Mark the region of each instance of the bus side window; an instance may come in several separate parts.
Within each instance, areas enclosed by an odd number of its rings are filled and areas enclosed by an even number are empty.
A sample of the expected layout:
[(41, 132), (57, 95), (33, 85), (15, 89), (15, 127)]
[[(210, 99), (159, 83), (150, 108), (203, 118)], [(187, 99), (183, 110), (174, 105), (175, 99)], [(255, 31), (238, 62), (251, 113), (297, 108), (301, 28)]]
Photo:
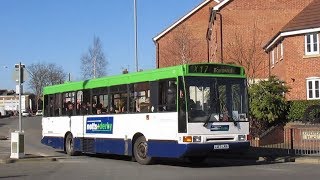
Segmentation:
[(49, 100), (49, 96), (47, 95), (45, 95), (44, 98), (44, 117), (48, 117), (49, 115), (49, 102), (48, 104)]
[(163, 80), (159, 82), (159, 110), (162, 111), (167, 111), (172, 112), (177, 111), (176, 104), (178, 103), (176, 102), (177, 96), (177, 89), (176, 80), (174, 79), (169, 79), (167, 80)]
[(144, 113), (153, 112), (151, 107), (150, 100), (150, 86), (149, 82), (145, 82), (141, 83), (138, 83), (134, 84), (134, 96), (132, 105), (135, 110), (135, 112), (139, 112)]
[(81, 112), (83, 100), (83, 93), (82, 91), (78, 91), (76, 94), (76, 102), (75, 107), (76, 111), (76, 115), (81, 115)]
[(63, 96), (59, 93), (60, 94), (56, 94), (55, 97), (55, 101), (54, 110), (55, 108), (54, 112), (54, 116), (61, 116), (62, 106), (62, 100), (61, 96)]
[(93, 96), (92, 99), (92, 114), (97, 114), (97, 96)]
[(52, 117), (54, 116), (54, 95), (49, 95), (49, 115), (47, 116)]
[[(68, 102), (71, 103), (69, 102), (73, 103), (74, 106), (76, 99), (75, 99), (76, 97), (76, 93), (74, 92), (68, 92), (63, 94), (62, 110), (62, 114), (63, 116), (67, 116), (70, 115), (70, 111), (68, 114)], [(76, 111), (73, 111), (72, 115), (74, 115), (74, 112)]]
[(88, 90), (83, 90), (83, 97), (81, 102), (81, 106), (80, 113), (82, 115), (88, 115), (90, 111), (90, 91)]

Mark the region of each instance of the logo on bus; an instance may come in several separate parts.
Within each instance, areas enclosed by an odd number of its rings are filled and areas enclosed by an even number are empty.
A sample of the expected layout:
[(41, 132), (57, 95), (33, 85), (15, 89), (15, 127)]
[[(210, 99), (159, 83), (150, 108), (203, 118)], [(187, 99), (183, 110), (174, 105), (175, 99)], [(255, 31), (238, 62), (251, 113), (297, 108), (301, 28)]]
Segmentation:
[(88, 117), (86, 123), (86, 133), (95, 133), (108, 134), (112, 134), (113, 132), (113, 117)]

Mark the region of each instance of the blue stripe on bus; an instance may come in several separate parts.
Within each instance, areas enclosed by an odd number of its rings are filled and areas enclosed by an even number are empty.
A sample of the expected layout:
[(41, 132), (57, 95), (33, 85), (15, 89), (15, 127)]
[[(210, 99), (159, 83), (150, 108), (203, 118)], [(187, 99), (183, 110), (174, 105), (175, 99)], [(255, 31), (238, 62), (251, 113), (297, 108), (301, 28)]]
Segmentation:
[[(126, 151), (125, 145), (126, 143), (124, 139), (117, 139), (97, 138), (92, 138), (94, 144), (93, 145), (92, 152), (90, 151), (89, 153), (104, 153), (109, 154), (128, 155), (132, 155), (132, 145), (131, 140), (127, 140), (127, 149)], [(52, 147), (58, 149), (64, 149), (64, 138), (62, 137), (53, 137), (46, 136), (42, 138), (41, 143)], [(82, 139), (84, 138), (75, 137), (74, 140), (74, 147), (75, 151), (79, 151), (82, 152), (83, 150), (83, 143)]]
[[(206, 155), (214, 152), (213, 146), (219, 144), (228, 144), (229, 146), (228, 151), (237, 150), (245, 150), (249, 148), (250, 144), (249, 142), (235, 142), (221, 143), (199, 144), (180, 144), (176, 141), (168, 140), (167, 141), (161, 140), (148, 140), (148, 155), (152, 157), (161, 157), (178, 158), (186, 156), (195, 156)], [(93, 148), (91, 153), (104, 153), (109, 154), (128, 155), (132, 155), (132, 145), (131, 140), (126, 141), (128, 145), (126, 154), (125, 139), (119, 139), (97, 138), (92, 138), (93, 142)], [(64, 149), (64, 139), (61, 137), (44, 137), (40, 142), (57, 149)], [(76, 151), (83, 151), (82, 142), (82, 138), (74, 138), (74, 147)]]
[(176, 141), (171, 141), (153, 140), (149, 140), (148, 143), (148, 155), (152, 157), (168, 157), (175, 158), (182, 157), (185, 153), (187, 150), (187, 145), (185, 144), (178, 144), (178, 142)]
[(56, 149), (62, 149), (63, 151), (64, 147), (64, 138), (62, 137), (48, 137), (46, 136), (42, 138), (41, 143), (52, 147)]
[[(226, 144), (230, 145), (228, 151), (237, 150), (246, 150), (250, 147), (250, 143), (248, 142), (235, 142), (221, 143), (199, 144), (179, 144), (175, 141), (167, 141), (149, 140), (148, 143), (148, 155), (152, 157), (166, 157), (179, 158), (187, 156), (199, 156), (203, 155), (204, 156), (209, 154), (215, 151), (222, 151), (220, 150), (214, 150), (214, 145), (222, 144)], [(224, 151), (226, 150), (221, 150)]]

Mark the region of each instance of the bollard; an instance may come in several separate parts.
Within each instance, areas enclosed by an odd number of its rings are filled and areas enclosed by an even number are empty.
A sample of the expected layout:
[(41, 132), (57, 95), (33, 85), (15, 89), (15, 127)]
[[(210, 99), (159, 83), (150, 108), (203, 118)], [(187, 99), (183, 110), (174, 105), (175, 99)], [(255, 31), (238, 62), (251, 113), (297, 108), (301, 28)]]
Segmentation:
[(11, 154), (10, 158), (15, 159), (19, 159), (24, 157), (25, 156), (24, 151), (24, 132), (23, 132), (16, 131), (11, 133)]

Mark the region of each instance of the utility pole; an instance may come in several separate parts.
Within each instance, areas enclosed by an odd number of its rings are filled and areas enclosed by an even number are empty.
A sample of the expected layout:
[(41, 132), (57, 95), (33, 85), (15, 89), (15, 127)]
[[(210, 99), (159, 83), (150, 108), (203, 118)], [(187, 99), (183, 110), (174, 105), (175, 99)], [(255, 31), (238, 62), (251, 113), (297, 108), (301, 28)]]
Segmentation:
[(94, 55), (93, 64), (93, 77), (95, 80), (96, 76), (96, 55)]
[(21, 75), (22, 71), (21, 62), (19, 62), (19, 67), (18, 65), (19, 71), (18, 85), (19, 91), (19, 132), (22, 132), (22, 121), (21, 116), (22, 114), (21, 109), (22, 111), (21, 104), (22, 104), (21, 101), (21, 92), (22, 94), (21, 90), (21, 86), (22, 82), (21, 83), (22, 79), (21, 80), (22, 76), (22, 73)]
[(136, 0), (134, 0), (134, 33), (135, 37), (134, 35), (135, 47), (134, 45), (135, 49), (135, 60), (136, 72), (138, 72), (139, 71), (138, 66), (137, 48), (138, 44), (137, 40), (138, 36), (137, 29), (137, 11)]

